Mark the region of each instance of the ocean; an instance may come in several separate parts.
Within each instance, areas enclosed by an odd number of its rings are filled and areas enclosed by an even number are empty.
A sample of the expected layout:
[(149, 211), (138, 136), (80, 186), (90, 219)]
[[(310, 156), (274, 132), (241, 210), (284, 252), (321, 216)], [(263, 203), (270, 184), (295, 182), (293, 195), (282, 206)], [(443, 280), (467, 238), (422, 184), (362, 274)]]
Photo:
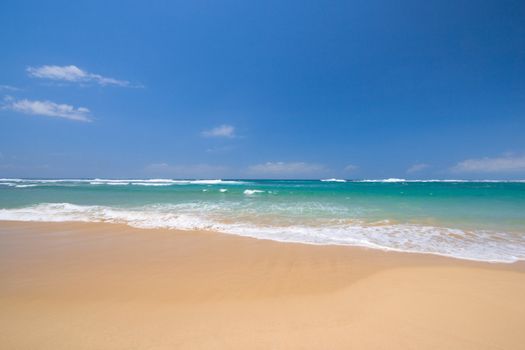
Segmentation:
[(196, 180), (138, 179), (0, 179), (0, 220), (55, 222), (98, 222), (121, 223), (140, 228), (161, 228), (185, 230), (207, 230), (276, 241), (326, 245), (344, 245), (405, 252), (434, 254), (463, 259), (508, 263), (525, 259), (525, 181), (402, 180), (398, 179), (352, 181), (337, 179), (315, 180)]

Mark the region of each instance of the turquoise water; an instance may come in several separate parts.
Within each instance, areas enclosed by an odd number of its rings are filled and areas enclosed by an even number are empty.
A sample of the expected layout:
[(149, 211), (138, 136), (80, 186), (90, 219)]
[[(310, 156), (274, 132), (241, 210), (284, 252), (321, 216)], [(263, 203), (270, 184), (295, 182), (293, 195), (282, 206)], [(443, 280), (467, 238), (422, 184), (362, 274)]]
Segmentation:
[(503, 262), (525, 260), (525, 182), (480, 182), (406, 181), (395, 179), (376, 181), (352, 181), (238, 180), (111, 180), (95, 179), (73, 180), (40, 180), (0, 179), (0, 220), (110, 222), (124, 223), (134, 227), (213, 230), (233, 234), (273, 240), (317, 244), (334, 244), (360, 246), (379, 249), (436, 254), (466, 259)]

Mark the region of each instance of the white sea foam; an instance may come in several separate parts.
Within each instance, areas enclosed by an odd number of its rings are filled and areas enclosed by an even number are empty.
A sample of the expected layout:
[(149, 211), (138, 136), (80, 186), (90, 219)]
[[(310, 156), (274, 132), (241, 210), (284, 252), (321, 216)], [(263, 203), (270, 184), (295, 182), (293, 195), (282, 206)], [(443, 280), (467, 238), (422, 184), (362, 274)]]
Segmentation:
[(169, 186), (174, 185), (171, 183), (159, 183), (141, 182), (134, 182), (130, 184), (132, 185), (143, 186)]
[(397, 182), (418, 183), (431, 183), (435, 182), (437, 183), (441, 182), (446, 183), (521, 183), (525, 182), (525, 180), (492, 180), (488, 179), (478, 180), (453, 179), (405, 179), (390, 178), (386, 179), (372, 179), (356, 180), (352, 180), (352, 182), (372, 182), (372, 183), (376, 182), (389, 183), (389, 182), (393, 183)]
[(214, 180), (189, 180), (190, 183), (195, 184), (207, 184), (211, 185), (216, 184), (236, 184), (243, 183), (238, 181), (233, 181), (216, 179)]
[[(99, 178), (89, 179), (35, 179), (9, 178), (0, 178), (0, 185), (4, 185), (9, 186), (8, 183), (14, 184), (19, 183), (44, 184), (59, 184), (63, 183), (72, 184), (85, 184), (100, 185), (112, 183), (164, 183), (184, 185), (192, 184), (203, 185), (215, 185), (219, 184), (228, 185), (238, 185), (247, 184), (253, 182), (252, 180), (234, 180), (206, 179), (189, 179), (185, 180), (163, 179), (103, 179)], [(498, 183), (524, 183), (525, 179), (511, 180), (477, 179), (472, 180), (458, 179), (412, 179), (389, 178), (385, 179), (375, 179), (349, 180), (352, 182), (382, 182), (386, 183), (405, 182), (460, 182), (475, 183), (479, 182)], [(321, 179), (322, 182), (347, 182), (348, 180), (333, 178), (328, 179)]]
[(13, 182), (0, 182), (0, 185), (12, 187), (18, 188), (22, 188), (33, 187), (37, 186), (37, 184), (28, 184)]
[[(196, 202), (176, 205), (155, 205), (132, 208), (118, 208), (103, 206), (83, 206), (66, 203), (50, 203), (15, 209), (0, 209), (0, 220), (61, 222), (65, 221), (121, 223), (140, 228), (161, 228), (190, 230), (194, 229), (215, 231), (257, 238), (288, 242), (329, 245), (347, 245), (415, 253), (427, 253), (472, 260), (508, 263), (525, 259), (525, 242), (522, 236), (509, 233), (484, 230), (468, 231), (450, 228), (415, 224), (398, 224), (387, 221), (368, 223), (358, 220), (342, 222), (337, 221), (318, 223), (304, 223), (296, 220), (290, 224), (270, 224), (259, 221), (224, 217), (224, 213), (217, 214), (223, 204), (216, 204), (208, 206)], [(238, 212), (237, 208), (231, 212)], [(251, 218), (255, 215), (246, 215)]]
[(30, 179), (10, 178), (2, 178), (0, 181), (13, 182), (29, 182), (46, 183), (67, 182), (83, 182), (88, 181), (90, 180), (78, 179)]
[(263, 193), (265, 192), (261, 190), (251, 189), (247, 189), (242, 192), (246, 195), (252, 195), (258, 193)]
[(390, 183), (405, 182), (408, 180), (397, 178), (388, 178), (386, 179), (368, 179), (358, 181), (360, 182), (377, 182)]
[(222, 188), (218, 190), (222, 193), (224, 193), (228, 191), (229, 190)]
[(243, 183), (239, 181), (221, 180), (213, 179), (215, 180), (184, 180), (162, 179), (95, 179), (92, 181), (101, 184), (124, 183), (137, 184), (141, 185), (152, 184), (152, 185), (159, 184), (167, 185), (178, 184), (184, 185), (185, 184), (200, 184), (204, 185), (227, 184), (238, 184)]
[[(56, 185), (54, 186), (65, 185), (69, 186), (78, 185), (127, 185), (152, 186), (188, 185), (234, 185), (245, 184), (245, 181), (225, 180), (216, 179), (206, 180), (184, 180), (162, 179), (103, 179), (99, 178), (91, 179), (30, 179), (8, 178), (0, 179), (0, 185), (17, 187), (21, 188), (26, 187), (32, 187), (38, 185)], [(25, 184), (29, 184), (32, 186), (25, 186)]]

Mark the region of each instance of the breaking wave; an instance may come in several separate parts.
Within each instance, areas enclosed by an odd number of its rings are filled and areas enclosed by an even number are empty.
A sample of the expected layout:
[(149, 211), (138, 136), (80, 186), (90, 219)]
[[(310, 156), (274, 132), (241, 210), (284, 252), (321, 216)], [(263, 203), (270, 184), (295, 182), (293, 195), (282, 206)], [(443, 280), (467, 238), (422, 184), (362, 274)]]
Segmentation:
[(218, 203), (211, 205), (195, 203), (153, 205), (131, 208), (124, 208), (94, 205), (86, 206), (64, 203), (47, 203), (12, 209), (0, 209), (0, 220), (52, 222), (96, 222), (119, 223), (139, 228), (158, 228), (188, 230), (209, 230), (232, 234), (276, 241), (326, 245), (345, 245), (404, 252), (433, 254), (472, 260), (509, 263), (525, 259), (525, 242), (523, 238), (511, 233), (482, 230), (467, 230), (418, 224), (397, 223), (388, 221), (366, 222), (357, 219), (344, 221), (322, 219), (308, 221), (300, 217), (291, 218), (287, 221), (273, 219), (269, 220), (257, 216), (257, 211), (243, 213), (240, 203), (235, 207), (225, 207), (227, 203)]

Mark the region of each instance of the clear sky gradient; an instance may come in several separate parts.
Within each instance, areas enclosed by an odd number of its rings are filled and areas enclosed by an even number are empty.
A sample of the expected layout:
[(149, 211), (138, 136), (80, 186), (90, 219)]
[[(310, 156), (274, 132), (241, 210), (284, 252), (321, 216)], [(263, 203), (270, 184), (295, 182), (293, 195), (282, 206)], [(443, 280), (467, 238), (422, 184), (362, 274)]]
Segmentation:
[(502, 179), (525, 178), (525, 1), (132, 1), (1, 1), (0, 6), (0, 177), (117, 177), (230, 178), (463, 178)]

